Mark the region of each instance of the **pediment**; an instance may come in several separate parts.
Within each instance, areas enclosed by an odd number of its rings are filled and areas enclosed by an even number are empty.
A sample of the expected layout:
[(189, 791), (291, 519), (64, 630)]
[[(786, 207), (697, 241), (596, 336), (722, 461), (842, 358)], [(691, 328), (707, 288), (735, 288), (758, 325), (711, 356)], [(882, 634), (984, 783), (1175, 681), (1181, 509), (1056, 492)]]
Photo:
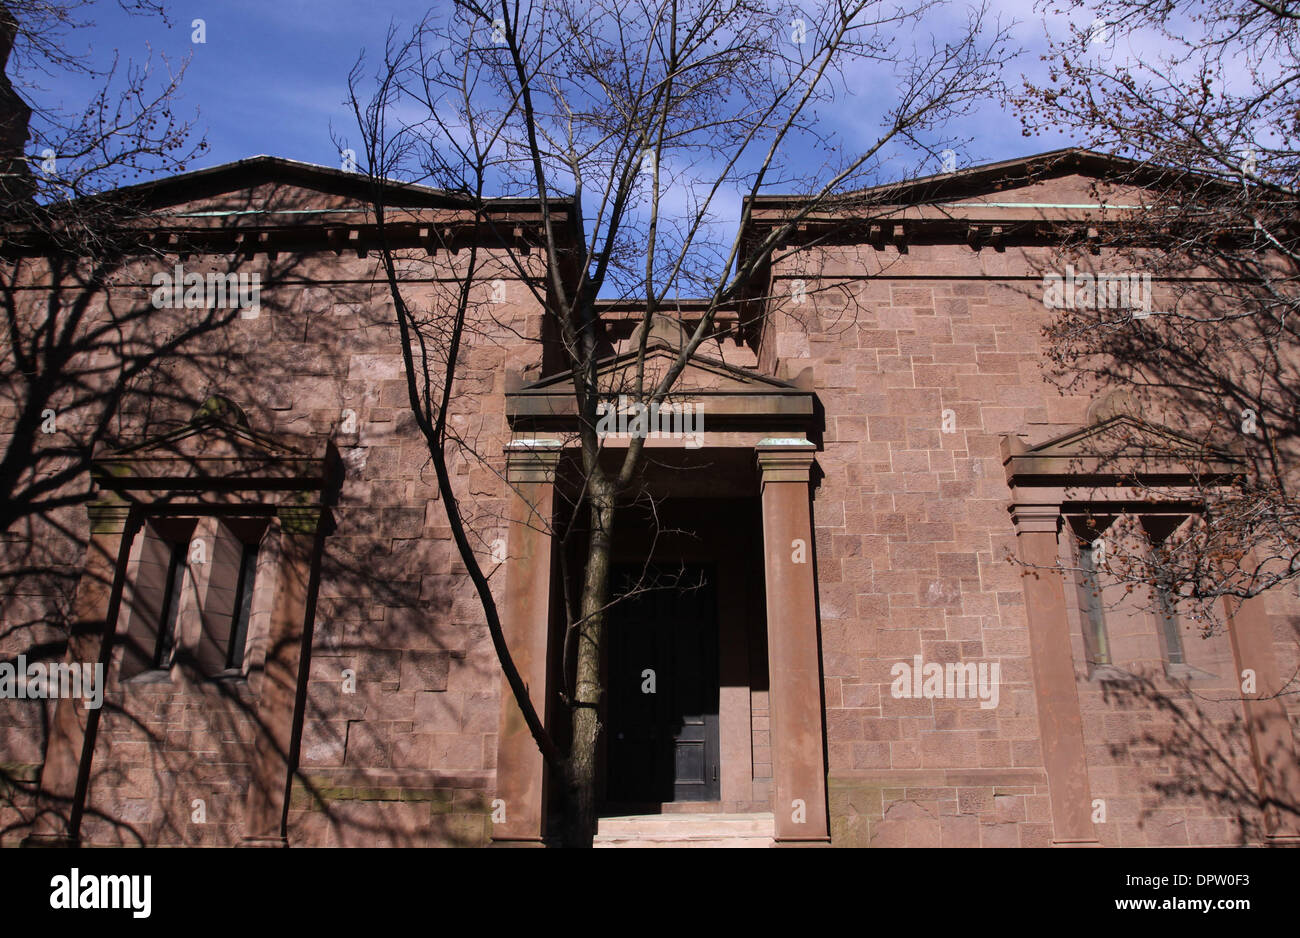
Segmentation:
[[(811, 384), (802, 386), (733, 366), (705, 355), (692, 356), (672, 388), (667, 403), (698, 403), (710, 430), (761, 427), (777, 436), (820, 431), (822, 410)], [(562, 372), (507, 391), (507, 416), (513, 430), (548, 428), (563, 432), (575, 430), (578, 418), (570, 372)], [(633, 351), (605, 359), (598, 367), (597, 382), (602, 398), (616, 404), (620, 395), (632, 396), (637, 374), (637, 353)], [(644, 387), (652, 388), (679, 359), (679, 352), (656, 339), (644, 357)]]
[(1093, 175), (1075, 172), (1044, 179), (1037, 179), (1020, 184), (991, 186), (987, 190), (957, 194), (952, 198), (964, 204), (985, 205), (1004, 208), (1011, 207), (1034, 208), (1048, 206), (1083, 207), (1101, 203), (1116, 208), (1122, 208), (1140, 205), (1147, 201), (1141, 188), (1134, 186), (1115, 185)]
[(1013, 484), (1039, 482), (1052, 484), (1085, 480), (1114, 482), (1143, 480), (1168, 484), (1187, 484), (1194, 480), (1204, 481), (1237, 475), (1241, 467), (1241, 460), (1232, 453), (1166, 427), (1144, 421), (1130, 413), (1118, 413), (1030, 448), (1014, 437), (1003, 437), (1004, 465)]
[[(372, 202), (365, 174), (270, 156), (258, 156), (117, 189), (113, 196), (143, 211), (160, 215), (202, 218), (243, 215), (274, 218), (279, 223), (291, 222), (295, 213), (330, 211), (366, 211)], [(457, 201), (443, 190), (395, 181), (389, 183), (389, 205), (428, 208), (450, 207)]]
[[(1092, 205), (1099, 199), (1114, 206), (1142, 203), (1142, 186), (1154, 184), (1167, 185), (1170, 171), (1126, 158), (1081, 148), (1065, 149), (962, 168), (950, 173), (939, 173), (902, 182), (881, 185), (861, 192), (873, 200), (903, 204), (958, 202), (983, 202), (1001, 206)], [(1182, 172), (1189, 179), (1210, 180), (1192, 173)]]
[(164, 479), (185, 487), (231, 483), (244, 487), (256, 482), (295, 480), (309, 487), (318, 487), (328, 474), (327, 457), (307, 453), (292, 445), (251, 429), (238, 408), (223, 399), (209, 398), (186, 425), (124, 448), (99, 455), (94, 461), (94, 472), (104, 488), (135, 488)]
[(1117, 414), (1099, 422), (1030, 448), (1025, 455), (1060, 458), (1103, 456), (1124, 457), (1162, 456), (1167, 457), (1204, 458), (1223, 454), (1194, 439), (1162, 426), (1144, 422), (1131, 414)]
[[(711, 357), (697, 354), (690, 359), (675, 383), (673, 393), (677, 396), (689, 396), (696, 393), (725, 394), (758, 394), (801, 390), (797, 386), (785, 381), (733, 366)], [(633, 351), (604, 360), (597, 368), (597, 382), (602, 394), (615, 395), (629, 393), (635, 385), (637, 376), (637, 353)], [(680, 352), (657, 340), (646, 352), (644, 362), (644, 385), (651, 389), (677, 363)], [(520, 393), (559, 391), (571, 394), (572, 382), (570, 374), (565, 372), (525, 385)]]
[(225, 460), (258, 459), (269, 460), (299, 457), (303, 455), (295, 450), (249, 429), (215, 420), (189, 424), (171, 432), (102, 456), (104, 460), (129, 460), (139, 462), (163, 459), (176, 460)]

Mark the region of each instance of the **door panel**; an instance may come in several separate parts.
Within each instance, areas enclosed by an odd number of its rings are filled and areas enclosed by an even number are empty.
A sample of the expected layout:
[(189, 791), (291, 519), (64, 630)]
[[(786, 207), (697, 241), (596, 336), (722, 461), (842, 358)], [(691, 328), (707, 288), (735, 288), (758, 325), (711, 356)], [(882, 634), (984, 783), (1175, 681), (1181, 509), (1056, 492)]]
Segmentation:
[[(623, 804), (717, 800), (720, 794), (718, 716), (718, 637), (713, 570), (689, 567), (681, 582), (704, 585), (688, 591), (676, 586), (647, 590), (615, 605), (608, 627), (608, 759), (607, 800)], [(620, 594), (635, 581), (640, 568), (616, 568), (612, 583)]]

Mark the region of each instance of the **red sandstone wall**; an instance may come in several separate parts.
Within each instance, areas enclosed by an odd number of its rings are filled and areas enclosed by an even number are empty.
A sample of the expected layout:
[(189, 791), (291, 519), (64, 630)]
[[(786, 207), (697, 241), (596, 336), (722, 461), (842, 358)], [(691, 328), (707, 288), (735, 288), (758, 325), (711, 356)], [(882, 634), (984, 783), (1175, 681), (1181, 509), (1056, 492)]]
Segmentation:
[[(1088, 398), (1061, 396), (1041, 380), (1043, 309), (1038, 282), (1018, 253), (962, 245), (843, 249), (819, 265), (821, 278), (846, 278), (846, 289), (820, 293), (772, 318), (757, 357), (765, 369), (788, 379), (810, 366), (828, 419), (815, 507), (832, 831), (837, 845), (1042, 846), (1053, 836), (1018, 569), (1003, 558), (1016, 547), (998, 441), (1003, 432), (1042, 442), (1083, 424)], [(291, 844), (482, 844), (488, 836), (498, 713), (498, 667), (475, 599), (455, 554), (423, 445), (411, 422), (384, 291), (373, 282), (373, 260), (330, 254), (294, 259), (294, 284), (264, 291), (262, 316), (238, 323), (224, 336), (245, 366), (236, 374), (194, 367), (194, 394), (225, 393), (246, 409), (254, 428), (286, 437), (330, 434), (348, 409), (356, 415), (357, 433), (338, 441), (348, 471), (325, 556), (315, 622), (300, 775), (289, 810)], [(200, 683), (112, 685), (98, 742), (85, 837), (92, 842), (233, 843), (240, 837), (252, 724), (246, 709), (255, 686), (222, 696)], [(1251, 807), (1166, 788), (1188, 769), (1161, 751), (1203, 728), (1225, 741), (1231, 769), (1252, 780), (1237, 703), (1182, 697), (1157, 673), (1156, 690), (1174, 696), (1188, 720), (1146, 701), (1118, 701), (1085, 677), (1081, 636), (1073, 629), (1092, 797), (1106, 800), (1108, 820), (1096, 828), (1103, 844), (1235, 843), (1256, 819)], [(493, 538), (505, 537), (503, 467), (505, 370), (539, 360), (540, 311), (517, 282), (492, 314), (522, 335), (494, 325), (466, 354), (455, 425), (477, 442), (489, 465), (456, 463), (457, 484), (470, 501), (487, 568)], [(1002, 667), (1001, 706), (988, 711), (972, 700), (895, 700), (889, 695), (890, 665), (918, 654), (926, 661), (995, 660)], [(33, 766), (43, 748), (35, 706), (0, 706), (0, 760)], [(1281, 672), (1296, 669), (1296, 598), (1269, 597)], [(1154, 633), (1112, 626), (1118, 652), (1135, 665), (1155, 664)], [(1208, 699), (1230, 695), (1221, 637), (1196, 650), (1220, 679), (1197, 688)], [(753, 743), (758, 772), (768, 772), (765, 694), (754, 694)], [(5, 597), (5, 620), (38, 612), (40, 589)], [(777, 296), (808, 268), (777, 269)], [(942, 410), (955, 411), (957, 432), (940, 432)], [(192, 821), (196, 798), (204, 802), (205, 824)], [(355, 693), (344, 692), (344, 669), (355, 673)], [(159, 414), (127, 412), (141, 427)]]
[[(194, 402), (218, 392), (244, 408), (253, 429), (306, 447), (333, 434), (346, 467), (332, 535), (327, 539), (315, 620), (306, 718), (290, 827), (291, 844), (482, 844), (488, 831), (484, 794), (493, 788), (499, 673), (479, 607), (454, 551), (424, 444), (411, 418), (391, 305), (373, 258), (327, 254), (256, 256), (240, 269), (263, 274), (262, 312), (201, 343), (206, 350), (222, 349), (221, 364), (193, 361), (174, 366), (174, 380), (194, 395), (190, 403), (140, 397), (124, 409), (123, 421), (143, 438), (186, 421)], [(93, 843), (237, 843), (242, 835), (258, 681), (216, 685), (174, 673), (170, 682), (122, 684), (114, 666), (97, 741), (83, 840)], [(475, 314), (481, 334), (463, 356), (452, 424), (486, 456), (485, 466), (457, 459), (452, 466), (488, 570), (493, 539), (505, 533), (498, 516), (507, 488), (495, 473), (503, 468), (505, 370), (539, 358), (540, 315), (530, 294), (508, 269), (498, 272), (507, 281), (504, 304), (489, 304), (486, 282)], [(33, 776), (44, 747), (35, 705), (0, 706), (0, 761), (28, 764)], [(21, 594), (5, 598), (6, 625), (20, 615), (41, 616), (40, 599)], [(143, 302), (153, 268), (144, 265), (135, 283), (120, 279), (114, 296)], [(271, 197), (276, 206), (318, 204), (311, 195), (281, 192)], [(441, 274), (463, 266), (466, 253), (431, 259)], [(436, 287), (424, 282), (410, 288), (418, 303), (433, 304)], [(220, 199), (220, 205), (258, 204), (259, 194)], [(348, 410), (355, 414), (355, 434), (338, 432)], [(355, 693), (342, 692), (343, 669), (355, 674)], [(85, 510), (71, 512), (79, 537), (86, 531)], [(15, 844), (27, 831), (20, 823), (3, 840)], [(184, 261), (188, 270), (204, 270), (203, 257)], [(21, 821), (11, 807), (0, 823)]]
[[(838, 249), (775, 269), (772, 290), (783, 309), (766, 327), (759, 359), (785, 378), (811, 366), (827, 419), (825, 451), (818, 460), (826, 474), (815, 501), (832, 832), (836, 844), (886, 846), (1045, 846), (1054, 836), (1032, 679), (1020, 570), (1003, 558), (1016, 547), (998, 435), (1013, 432), (1035, 445), (1083, 426), (1089, 398), (1063, 396), (1043, 380), (1045, 310), (1040, 286), (1047, 253), (951, 245), (909, 245), (905, 254), (890, 244)], [(1116, 694), (1087, 679), (1079, 620), (1071, 622), (1092, 798), (1105, 800), (1106, 822), (1095, 826), (1102, 844), (1229, 844), (1261, 838), (1260, 819), (1251, 796), (1254, 775), (1226, 636), (1184, 639), (1190, 658), (1217, 674), (1193, 684), (1194, 696), (1178, 689), (1162, 675), (1154, 621), (1108, 616), (1118, 665), (1154, 676), (1150, 688)], [(999, 661), (1003, 680), (999, 707), (985, 711), (976, 700), (892, 699), (890, 665), (919, 654), (926, 662)], [(1300, 609), (1294, 595), (1269, 596), (1280, 670), (1293, 673)], [(1235, 797), (1219, 798), (1195, 784), (1214, 751), (1224, 755), (1219, 770)], [(1075, 202), (1077, 185), (1067, 180), (1037, 199)], [(801, 306), (789, 300), (796, 277), (811, 294)], [(956, 414), (956, 433), (941, 433), (941, 411)]]

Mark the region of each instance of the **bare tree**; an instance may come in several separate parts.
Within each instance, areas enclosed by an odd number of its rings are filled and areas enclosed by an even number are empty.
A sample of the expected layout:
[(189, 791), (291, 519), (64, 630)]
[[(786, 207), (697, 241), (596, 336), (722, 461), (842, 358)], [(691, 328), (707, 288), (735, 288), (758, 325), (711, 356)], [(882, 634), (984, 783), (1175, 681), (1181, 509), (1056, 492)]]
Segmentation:
[[(373, 89), (360, 62), (351, 77), (352, 99), (381, 225), (392, 178), (431, 182), (447, 191), (462, 214), (493, 235), (489, 248), (457, 258), (452, 288), (430, 302), (403, 283), (413, 258), (395, 241), (382, 256), (403, 343), (411, 405), (429, 448), (458, 548), (483, 606), (503, 667), (540, 749), (565, 780), (566, 843), (589, 846), (594, 833), (602, 642), (609, 608), (620, 598), (611, 585), (612, 542), (619, 517), (644, 496), (645, 437), (634, 434), (623, 449), (608, 445), (600, 423), (615, 395), (644, 410), (671, 404), (691, 357), (736, 328), (727, 316), (741, 306), (760, 310), (767, 299), (761, 275), (767, 263), (801, 249), (786, 245), (790, 233), (813, 213), (829, 214), (863, 204), (857, 192), (911, 154), (935, 153), (945, 121), (997, 90), (999, 65), (1010, 56), (1004, 31), (981, 6), (966, 10), (933, 1), (899, 5), (859, 0), (835, 0), (810, 6), (737, 0), (655, 0), (633, 4), (459, 0), (450, 19), (427, 19), (407, 33), (392, 32)], [(489, 584), (476, 555), (447, 459), (478, 457), (447, 419), (464, 377), (457, 370), (464, 344), (502, 326), (481, 299), (484, 279), (512, 274), (542, 311), (559, 358), (546, 371), (570, 376), (576, 414), (572, 519), (551, 532), (562, 544), (578, 538), (579, 567), (565, 570), (565, 687), (559, 692), (573, 730), (566, 748), (548, 734), (511, 661)], [(815, 111), (845, 101), (865, 82), (892, 91), (869, 142), (848, 144), (828, 132)], [(799, 210), (754, 234), (753, 197), (777, 191), (805, 195)], [(541, 244), (521, 245), (510, 212), (534, 212)], [(631, 355), (616, 379), (603, 370), (620, 335)], [(945, 35), (916, 46), (901, 37), (941, 21)], [(646, 354), (658, 344), (672, 353), (657, 364)]]
[[(208, 148), (175, 109), (183, 67), (172, 70), (167, 63), (100, 62), (68, 50), (89, 27), (93, 4), (79, 0), (6, 0), (0, 4), (0, 58), (9, 68), (0, 88), (0, 573), (0, 649), (35, 661), (60, 659), (76, 637), (72, 602), (89, 542), (83, 505), (92, 493), (91, 464), (96, 455), (135, 441), (141, 429), (195, 408), (192, 373), (182, 378), (180, 365), (221, 374), (230, 360), (219, 340), (199, 353), (192, 345), (200, 336), (218, 335), (241, 311), (237, 304), (159, 304), (156, 291), (136, 287), (158, 269), (169, 271), (183, 245), (167, 240), (148, 219), (147, 191), (129, 186), (149, 175), (179, 172)], [(95, 89), (86, 101), (71, 108), (51, 103), (42, 80), (61, 74), (89, 80)], [(49, 715), (37, 705), (8, 708), (6, 722), (31, 730), (31, 745), (39, 752), (48, 730)], [(33, 779), (9, 777), (0, 778), (5, 802), (34, 793)], [(163, 15), (160, 3), (123, 1), (122, 9), (141, 15)], [(231, 271), (244, 262), (236, 256), (229, 261)]]
[[(1194, 500), (1201, 506), (1181, 526), (1156, 538), (1118, 539), (1107, 568), (1123, 582), (1155, 584), (1207, 629), (1218, 628), (1223, 608), (1300, 579), (1300, 518), (1294, 490), (1300, 408), (1300, 335), (1297, 331), (1300, 230), (1296, 222), (1300, 162), (1295, 144), (1300, 43), (1300, 5), (1247, 0), (1222, 3), (1115, 0), (1097, 5), (1067, 4), (1074, 21), (1068, 37), (1052, 43), (1046, 82), (1028, 82), (1013, 99), (1023, 112), (1027, 135), (1057, 131), (1080, 135), (1088, 146), (1121, 156), (1096, 198), (1111, 205), (1087, 248), (1077, 239), (1064, 244), (1060, 258), (1088, 270), (1102, 260), (1150, 278), (1144, 302), (1075, 304), (1060, 310), (1048, 329), (1054, 378), (1063, 388), (1108, 389), (1130, 397), (1143, 415), (1178, 432), (1176, 437), (1121, 432), (1099, 456), (1186, 460), (1189, 450), (1202, 450)], [(1230, 455), (1235, 479), (1210, 470)], [(1148, 484), (1147, 496), (1155, 500), (1168, 494)]]
[[(96, 304), (131, 262), (164, 257), (163, 248), (142, 222), (144, 208), (126, 184), (146, 173), (179, 172), (208, 146), (192, 139), (192, 125), (176, 116), (175, 101), (183, 69), (157, 76), (149, 63), (101, 66), (65, 51), (68, 33), (92, 25), (79, 17), (84, 1), (9, 0), (0, 6), (0, 45), (13, 50), (19, 88), (35, 90), (36, 75), (58, 69), (96, 78), (98, 87), (84, 109), (75, 111), (27, 103), (12, 85), (0, 90), (7, 100), (5, 169), (0, 194), (0, 217), (4, 224), (0, 293), (5, 371), (1, 393), (8, 420), (0, 463), (0, 531), (8, 531), (15, 521), (85, 498), (73, 481), (84, 477), (87, 459), (119, 411), (123, 395), (150, 363), (168, 357), (184, 344), (187, 335), (216, 327), (229, 310), (211, 311), (159, 342), (155, 337), (158, 312), (147, 300), (109, 307), (109, 315), (100, 319)], [(137, 12), (159, 14), (162, 7), (148, 3), (123, 6)]]

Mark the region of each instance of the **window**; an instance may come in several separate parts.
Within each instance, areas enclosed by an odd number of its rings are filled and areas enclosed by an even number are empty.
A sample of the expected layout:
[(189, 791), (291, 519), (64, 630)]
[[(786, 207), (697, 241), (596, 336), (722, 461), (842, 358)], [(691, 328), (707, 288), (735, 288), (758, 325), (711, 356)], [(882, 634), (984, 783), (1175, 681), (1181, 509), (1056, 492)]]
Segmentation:
[(1178, 610), (1179, 599), (1175, 585), (1161, 578), (1154, 563), (1148, 566), (1143, 559), (1155, 561), (1167, 537), (1188, 519), (1185, 514), (1157, 512), (1109, 515), (1068, 515), (1067, 519), (1072, 537), (1078, 617), (1089, 679), (1122, 680), (1131, 670), (1142, 670), (1146, 663), (1161, 662), (1168, 676), (1177, 678), (1213, 676), (1190, 665), (1182, 636), (1183, 622)]
[(1159, 620), (1164, 644), (1165, 660), (1172, 665), (1182, 665), (1186, 663), (1179, 627), (1179, 621), (1169, 589), (1164, 584), (1157, 582), (1153, 587), (1157, 602), (1157, 616)]
[(193, 518), (155, 518), (146, 523), (133, 543), (124, 598), (124, 650), (120, 672), (123, 680), (138, 677), (164, 681), (176, 665), (209, 678), (243, 677), (249, 663), (249, 646), (270, 595), (258, 589), (258, 567), (266, 559), (260, 547), (269, 522), (264, 518), (221, 518), (210, 516)]
[(155, 647), (152, 664), (154, 669), (164, 669), (170, 667), (177, 637), (177, 627), (187, 565), (187, 543), (175, 543), (170, 545), (170, 554), (159, 621), (157, 627)]
[(200, 525), (200, 531), (210, 549), (207, 567), (199, 575), (201, 599), (197, 640), (194, 656), (197, 666), (204, 675), (236, 678), (244, 676), (247, 645), (257, 611), (257, 576), (260, 554), (259, 547), (267, 526), (265, 519), (232, 518), (214, 519)]
[(1085, 629), (1085, 643), (1089, 650), (1089, 661), (1095, 665), (1110, 665), (1109, 646), (1100, 586), (1097, 575), (1098, 564), (1097, 560), (1098, 548), (1094, 542), (1080, 541), (1078, 548), (1078, 558), (1081, 571), (1080, 584), (1080, 606)]
[(1104, 548), (1100, 539), (1111, 519), (1100, 520), (1095, 518), (1073, 517), (1070, 521), (1075, 534), (1075, 558), (1079, 573), (1076, 581), (1079, 610), (1089, 670), (1112, 664), (1109, 637), (1106, 624), (1102, 584), (1100, 575), (1104, 562)]
[(259, 549), (256, 543), (243, 545), (239, 574), (235, 597), (234, 616), (231, 628), (226, 663), (226, 671), (242, 671), (243, 660), (249, 625)]
[(153, 518), (142, 526), (132, 544), (119, 623), (120, 642), (124, 647), (120, 673), (123, 680), (143, 675), (163, 676), (172, 666), (182, 645), (186, 621), (195, 600), (189, 549), (197, 518)]
[[(1182, 620), (1177, 610), (1177, 588), (1170, 582), (1160, 579), (1157, 572), (1157, 578), (1152, 581), (1151, 586), (1155, 601), (1155, 612), (1167, 674), (1174, 678), (1213, 677), (1210, 673), (1191, 666), (1182, 637)], [(1143, 516), (1142, 522), (1154, 561), (1167, 539), (1186, 522), (1190, 520), (1185, 514)]]

